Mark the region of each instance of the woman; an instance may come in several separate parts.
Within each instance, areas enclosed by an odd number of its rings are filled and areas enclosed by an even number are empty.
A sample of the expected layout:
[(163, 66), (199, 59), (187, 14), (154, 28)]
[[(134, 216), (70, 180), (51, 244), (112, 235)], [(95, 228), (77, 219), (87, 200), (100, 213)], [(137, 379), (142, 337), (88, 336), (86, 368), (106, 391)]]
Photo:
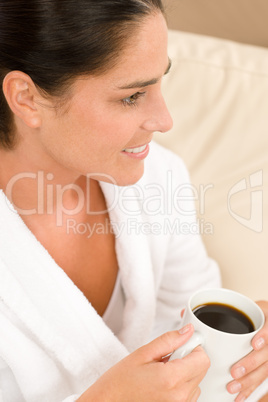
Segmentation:
[[(199, 236), (190, 233), (195, 221), (192, 200), (186, 202), (182, 195), (189, 195), (188, 173), (180, 159), (151, 142), (154, 131), (168, 132), (172, 122), (161, 94), (161, 80), (171, 67), (167, 52), (167, 31), (161, 0), (64, 0), (28, 0), (26, 4), (18, 0), (0, 0), (0, 72), (2, 87), (0, 98), (0, 214), (1, 218), (0, 245), (0, 313), (1, 327), (0, 350), (0, 387), (4, 401), (162, 401), (196, 401), (200, 393), (199, 385), (209, 366), (209, 361), (201, 346), (184, 359), (168, 362), (165, 357), (191, 337), (193, 329), (190, 325), (178, 331), (180, 311), (191, 293), (197, 288), (220, 285), (218, 267), (207, 256)], [(230, 393), (238, 393), (237, 401), (242, 401), (265, 379), (268, 356), (268, 325), (253, 340), (254, 352), (233, 368), (234, 381), (228, 385)], [(267, 316), (267, 303), (262, 303)]]

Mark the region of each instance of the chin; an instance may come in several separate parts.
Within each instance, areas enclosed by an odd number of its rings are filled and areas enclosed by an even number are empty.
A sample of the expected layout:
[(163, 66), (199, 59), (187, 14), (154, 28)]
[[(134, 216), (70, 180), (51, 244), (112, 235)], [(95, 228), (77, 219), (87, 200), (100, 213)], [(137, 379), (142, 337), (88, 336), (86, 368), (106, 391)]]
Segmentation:
[(127, 174), (123, 177), (120, 177), (116, 184), (120, 186), (128, 186), (136, 184), (142, 177), (144, 173), (144, 167), (143, 165), (142, 169), (138, 169), (136, 170), (134, 175), (133, 173), (128, 175)]
[(134, 173), (133, 171), (128, 174), (127, 172), (123, 172), (124, 174), (121, 173), (117, 175), (111, 176), (113, 175), (104, 175), (96, 176), (95, 178), (96, 180), (105, 182), (113, 184), (119, 186), (128, 186), (136, 184), (141, 178), (143, 176), (144, 172), (144, 166), (143, 164), (142, 168), (137, 169)]

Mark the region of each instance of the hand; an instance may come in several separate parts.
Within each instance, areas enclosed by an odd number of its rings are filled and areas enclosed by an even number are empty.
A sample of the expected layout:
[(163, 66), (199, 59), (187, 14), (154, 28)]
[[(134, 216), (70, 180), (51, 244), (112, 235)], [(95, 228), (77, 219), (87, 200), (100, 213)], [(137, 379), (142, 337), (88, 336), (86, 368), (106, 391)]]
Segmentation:
[(252, 341), (252, 346), (254, 350), (248, 355), (233, 366), (231, 370), (231, 374), (235, 381), (230, 382), (227, 387), (228, 391), (233, 394), (239, 393), (234, 402), (243, 402), (268, 376), (268, 302), (262, 301), (257, 303), (263, 311), (265, 316), (265, 323), (263, 327), (255, 336)]
[(92, 386), (77, 400), (80, 402), (146, 402), (150, 401), (159, 402), (170, 402), (174, 401), (196, 402), (200, 394), (199, 384), (205, 375), (209, 367), (210, 363), (208, 358), (204, 351), (200, 346), (187, 356), (182, 359), (177, 359), (170, 361), (162, 358), (169, 354), (182, 345), (192, 336), (194, 330), (192, 325), (190, 324), (179, 331), (173, 331), (166, 333), (148, 344), (140, 348), (122, 360), (110, 369)]

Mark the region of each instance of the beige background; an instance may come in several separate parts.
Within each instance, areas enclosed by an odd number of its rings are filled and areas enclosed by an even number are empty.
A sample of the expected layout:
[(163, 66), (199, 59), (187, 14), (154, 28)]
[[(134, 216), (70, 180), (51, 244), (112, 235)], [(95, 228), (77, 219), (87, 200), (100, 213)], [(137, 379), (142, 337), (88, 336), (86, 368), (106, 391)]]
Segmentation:
[(162, 0), (166, 6), (169, 28), (178, 30), (223, 38), (245, 43), (261, 46), (268, 47), (268, 0)]
[[(223, 286), (240, 292), (255, 300), (268, 299), (268, 171), (268, 117), (267, 108), (268, 86), (268, 48), (251, 46), (221, 39), (178, 31), (170, 31), (168, 54), (172, 61), (171, 72), (163, 78), (162, 89), (165, 100), (173, 119), (173, 127), (167, 134), (155, 133), (154, 139), (182, 157), (190, 172), (191, 180), (196, 191), (196, 206), (202, 235), (209, 255), (218, 261), (222, 271)], [(206, 230), (211, 223), (213, 230)]]

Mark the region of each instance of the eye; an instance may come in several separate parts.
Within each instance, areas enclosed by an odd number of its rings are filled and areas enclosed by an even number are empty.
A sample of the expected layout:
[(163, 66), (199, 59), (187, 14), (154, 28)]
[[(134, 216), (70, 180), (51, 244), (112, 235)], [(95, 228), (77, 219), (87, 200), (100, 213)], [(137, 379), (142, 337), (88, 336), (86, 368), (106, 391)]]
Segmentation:
[(137, 101), (143, 96), (144, 96), (146, 92), (136, 92), (136, 93), (132, 95), (129, 97), (122, 99), (122, 102), (124, 106), (135, 106), (137, 105)]

